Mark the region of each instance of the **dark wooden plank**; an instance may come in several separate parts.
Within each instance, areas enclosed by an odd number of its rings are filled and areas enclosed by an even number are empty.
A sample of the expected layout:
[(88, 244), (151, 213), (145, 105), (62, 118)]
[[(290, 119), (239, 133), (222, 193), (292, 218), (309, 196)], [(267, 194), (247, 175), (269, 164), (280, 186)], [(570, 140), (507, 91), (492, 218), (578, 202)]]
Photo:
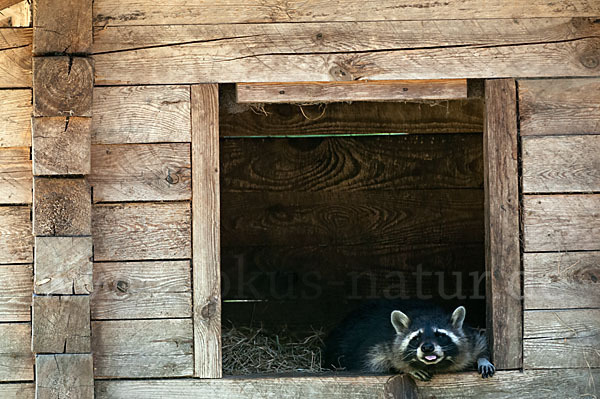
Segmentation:
[(31, 204), (32, 200), (32, 167), (30, 157), (30, 149), (26, 147), (18, 148), (0, 148), (0, 204)]
[[(600, 78), (581, 79), (519, 80), (519, 96), (520, 130), (522, 135), (533, 135), (596, 134), (600, 133)], [(597, 54), (589, 54), (588, 58), (582, 58), (582, 62), (598, 65), (599, 60)]]
[(191, 274), (189, 261), (158, 261), (154, 262), (122, 262), (94, 263), (94, 292), (91, 298), (91, 319), (133, 319), (156, 318), (180, 318), (192, 316)]
[(0, 248), (4, 248), (0, 253), (0, 264), (33, 263), (33, 239), (31, 225), (31, 207), (27, 206), (0, 206)]
[(494, 362), (498, 369), (513, 369), (520, 368), (522, 363), (522, 317), (520, 270), (521, 272), (519, 230), (519, 184), (518, 177), (516, 84), (513, 79), (487, 80), (485, 84), (486, 120), (484, 135), (485, 224), (485, 241), (487, 281), (488, 331)]
[(93, 145), (92, 150), (92, 170), (88, 180), (93, 188), (93, 202), (144, 201), (191, 200), (191, 168), (190, 145), (186, 143), (180, 144), (137, 144), (115, 145)]
[(93, 207), (93, 215), (92, 232), (94, 247), (94, 261), (139, 260), (191, 258), (191, 215), (189, 201), (181, 203), (138, 203), (97, 205)]
[(271, 192), (324, 191), (332, 192), (415, 189), (454, 188), (483, 188), (483, 169), (482, 136), (474, 134), (456, 135), (436, 135), (380, 136), (273, 139), (259, 139), (247, 140), (229, 139), (221, 140), (221, 192)]
[(35, 30), (33, 49), (34, 55), (43, 55), (59, 53), (72, 54), (83, 54), (91, 52), (92, 40), (92, 7), (93, 1), (79, 1), (74, 3), (67, 0), (38, 0), (33, 3), (33, 26)]
[(572, 195), (523, 195), (523, 208), (524, 248), (526, 252), (585, 250), (600, 250), (600, 195), (592, 194), (576, 194)]
[(189, 142), (191, 129), (190, 114), (190, 89), (186, 86), (132, 86), (130, 87), (95, 87), (93, 95), (93, 114), (92, 143), (99, 144), (141, 143), (164, 142)]
[(578, 252), (566, 253), (524, 253), (524, 309), (600, 308), (600, 298), (597, 294), (600, 271), (600, 252)]
[(19, 381), (33, 381), (34, 377), (34, 358), (31, 349), (31, 323), (0, 323), (0, 382)]
[(92, 347), (94, 355), (94, 378), (139, 378), (192, 376), (194, 367), (193, 350), (193, 328), (191, 319), (164, 319), (159, 320), (99, 321), (92, 322)]
[(32, 94), (31, 90), (2, 90), (0, 93), (0, 147), (31, 147), (31, 132)]
[(32, 87), (32, 28), (0, 28), (0, 88), (28, 88)]
[(526, 311), (524, 315), (524, 339), (523, 343), (524, 359), (524, 368), (530, 369), (541, 368), (578, 368), (587, 369), (600, 367), (600, 313), (600, 309), (588, 310), (567, 310)]
[(94, 397), (93, 363), (91, 354), (55, 354), (51, 355), (38, 355), (36, 358), (36, 399), (49, 399), (67, 397), (75, 397), (83, 399), (90, 399)]
[(30, 309), (31, 303), (31, 295), (33, 288), (32, 275), (33, 277), (33, 270), (31, 265), (0, 265), (0, 322), (7, 322), (30, 321), (31, 317)]

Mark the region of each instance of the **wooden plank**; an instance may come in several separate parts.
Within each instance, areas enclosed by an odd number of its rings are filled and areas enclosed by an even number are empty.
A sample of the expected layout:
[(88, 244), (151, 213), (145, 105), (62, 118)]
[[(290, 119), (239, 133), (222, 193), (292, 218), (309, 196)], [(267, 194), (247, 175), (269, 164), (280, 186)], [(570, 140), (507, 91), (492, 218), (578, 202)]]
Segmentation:
[(31, 4), (28, 0), (23, 0), (7, 8), (2, 10), (0, 14), (1, 15), (0, 19), (5, 18), (9, 20), (7, 27), (31, 27), (32, 23), (32, 15)]
[(33, 230), (34, 235), (43, 236), (78, 236), (91, 234), (91, 196), (89, 184), (82, 178), (73, 179), (65, 178), (51, 178), (35, 177), (34, 183)]
[(23, 0), (0, 0), (0, 10), (3, 10), (14, 5), (18, 3)]
[(600, 298), (597, 294), (597, 284), (600, 273), (600, 252), (576, 252), (572, 253), (524, 253), (524, 309), (577, 308), (600, 308)]
[(600, 219), (599, 215), (600, 203), (600, 195), (591, 194), (587, 195), (581, 194), (573, 195), (554, 195), (550, 196), (538, 195), (523, 195), (523, 204), (524, 248), (526, 252), (551, 251), (589, 250), (600, 250)]
[(33, 381), (34, 377), (34, 358), (31, 352), (31, 323), (0, 323), (0, 381), (4, 382), (13, 381)]
[(259, 399), (274, 398), (289, 399), (301, 397), (315, 399), (337, 399), (350, 397), (358, 399), (417, 399), (414, 383), (410, 377), (404, 375), (394, 376), (387, 375), (371, 376), (361, 376), (344, 373), (337, 374), (264, 376), (244, 377), (229, 377), (221, 379), (202, 380), (194, 379), (127, 381), (96, 381), (96, 399), (124, 399), (134, 395), (148, 399), (171, 397), (186, 399), (210, 397), (216, 399)]
[(36, 358), (36, 399), (49, 399), (65, 397), (75, 397), (85, 399), (92, 399), (94, 396), (93, 363), (91, 354), (55, 354), (51, 355), (38, 355)]
[(33, 290), (33, 284), (32, 279), (33, 271), (31, 265), (0, 265), (0, 322), (31, 321), (30, 307), (31, 305), (31, 294)]
[(55, 56), (56, 57), (34, 57), (33, 61), (34, 89), (35, 93), (33, 103), (34, 116), (76, 116), (91, 117), (92, 107), (92, 90), (94, 82), (92, 59), (79, 57)]
[(171, 84), (217, 82), (285, 82), (375, 80), (492, 78), (507, 77), (596, 76), (600, 70), (595, 39), (600, 28), (591, 19), (512, 19), (466, 20), (464, 14), (456, 21), (406, 21), (406, 14), (397, 22), (292, 24), (238, 24), (196, 26), (133, 26), (97, 29), (94, 47), (96, 83), (104, 85), (133, 84)]
[(74, 296), (42, 296), (34, 295), (32, 310), (32, 352), (37, 353), (89, 353), (91, 348), (90, 327), (90, 308), (88, 295)]
[(129, 87), (94, 87), (92, 142), (98, 144), (142, 143), (165, 142), (189, 142), (191, 129), (190, 114), (190, 91), (188, 86), (133, 86)]
[(581, 368), (586, 369), (600, 367), (600, 309), (588, 310), (576, 310), (526, 311), (524, 315), (524, 339), (523, 343), (524, 359), (524, 368)]
[(428, 80), (356, 81), (334, 82), (280, 83), (237, 83), (236, 88), (237, 100), (241, 103), (300, 103), (323, 102), (358, 101), (386, 101), (450, 99), (467, 99), (467, 79), (453, 79), (451, 80)]
[(91, 118), (71, 117), (45, 117), (41, 118), (33, 118), (33, 133), (32, 148), (33, 172), (36, 176), (43, 175), (84, 175), (90, 173), (90, 152)]
[(31, 230), (31, 207), (27, 206), (0, 206), (0, 248), (4, 248), (0, 253), (0, 264), (29, 263), (33, 263), (33, 238)]
[(91, 237), (35, 237), (35, 282), (34, 289), (36, 294), (61, 294), (65, 295), (88, 294), (92, 291), (92, 266), (93, 250)]
[(0, 93), (0, 147), (31, 147), (31, 132), (32, 94), (31, 90), (2, 90)]
[(132, 204), (98, 205), (94, 206), (93, 213), (92, 233), (94, 245), (94, 261), (172, 259), (191, 258), (191, 215), (189, 203), (130, 203)]
[(600, 135), (578, 136), (571, 135), (567, 136), (547, 137), (540, 136), (536, 137), (522, 137), (523, 191), (527, 193), (585, 192), (600, 191)]
[(92, 329), (95, 378), (140, 378), (193, 376), (193, 328), (191, 319), (164, 319), (162, 320), (100, 321), (92, 322)]
[(498, 369), (513, 369), (520, 368), (522, 363), (522, 314), (520, 273), (521, 269), (519, 233), (519, 184), (518, 177), (516, 84), (514, 80), (487, 80), (485, 84), (486, 120), (484, 136), (485, 224), (485, 240), (487, 280), (488, 332), (494, 363)]
[[(519, 89), (520, 131), (522, 135), (533, 135), (596, 134), (600, 133), (600, 78), (591, 78), (587, 79), (529, 80), (519, 80)], [(590, 54), (589, 63), (598, 63), (598, 59)]]
[(26, 147), (24, 148), (0, 148), (0, 204), (31, 204), (32, 200), (32, 167), (30, 157), (30, 149)]
[(0, 397), (3, 397), (15, 399), (34, 399), (35, 395), (35, 387), (34, 383), (19, 383), (1, 384), (0, 382)]
[(32, 28), (0, 28), (0, 88), (27, 88), (32, 87)]
[(73, 3), (67, 0), (39, 0), (33, 3), (33, 26), (35, 30), (33, 49), (34, 55), (45, 55), (57, 53), (66, 54), (83, 54), (91, 52), (92, 40), (92, 1), (80, 1)]
[(91, 298), (91, 319), (133, 319), (156, 318), (177, 318), (192, 317), (192, 303), (190, 261), (157, 261), (155, 262), (122, 262), (94, 263), (94, 293)]
[(279, 139), (255, 139), (251, 140), (225, 139), (220, 142), (221, 192), (290, 192), (309, 191), (348, 192), (384, 190), (454, 188), (481, 188), (483, 184), (483, 168), (482, 135), (429, 135), (340, 137)]
[(468, 100), (442, 101), (435, 104), (413, 103), (375, 103), (371, 102), (339, 103), (330, 103), (326, 107), (318, 105), (301, 106), (286, 104), (268, 104), (264, 106), (265, 113), (257, 112), (248, 106), (239, 106), (229, 93), (225, 91), (225, 95), (229, 94), (222, 102), (220, 117), (220, 134), (222, 138), (231, 137), (329, 135), (339, 135), (397, 133), (424, 134), (437, 133), (481, 133), (483, 129), (483, 118), (484, 108), (482, 100)]
[(219, 108), (218, 85), (199, 85), (191, 87), (192, 129), (193, 199), (192, 204), (193, 254), (194, 320), (194, 376), (202, 378), (222, 378), (221, 356), (221, 316), (220, 255), (220, 202), (219, 173)]
[(139, 201), (191, 200), (191, 174), (190, 145), (186, 143), (180, 144), (138, 144), (116, 145), (93, 145), (92, 150), (92, 173), (87, 177), (93, 189), (93, 202)]

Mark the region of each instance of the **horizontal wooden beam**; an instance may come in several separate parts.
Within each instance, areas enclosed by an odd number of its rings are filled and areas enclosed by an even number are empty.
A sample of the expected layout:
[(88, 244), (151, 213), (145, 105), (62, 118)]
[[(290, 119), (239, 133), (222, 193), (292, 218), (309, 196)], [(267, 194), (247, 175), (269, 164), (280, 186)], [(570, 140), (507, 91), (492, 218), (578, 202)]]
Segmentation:
[(32, 186), (33, 182), (32, 175), (32, 162), (30, 159), (30, 147), (8, 148), (4, 148), (0, 147), (0, 204), (32, 204)]
[(0, 88), (19, 88), (32, 87), (32, 28), (0, 28)]
[(242, 103), (299, 103), (353, 101), (397, 101), (420, 100), (449, 99), (462, 99), (467, 98), (467, 79), (451, 79), (447, 80), (408, 80), (374, 81), (321, 82), (263, 83), (237, 83), (237, 102)]
[(0, 322), (31, 321), (31, 294), (33, 287), (32, 279), (33, 275), (32, 265), (26, 264), (21, 264), (17, 265), (0, 265)]
[(31, 137), (32, 91), (28, 89), (21, 89), (17, 90), (0, 90), (0, 147), (30, 147), (32, 142)]
[(0, 383), (0, 397), (6, 398), (21, 399), (35, 399), (35, 383), (21, 382), (19, 383), (14, 383), (4, 384)]
[(0, 253), (0, 264), (8, 264), (29, 263), (33, 263), (33, 248), (34, 244), (32, 235), (31, 206), (0, 206), (0, 246), (3, 250)]
[[(31, 349), (31, 323), (0, 323), (0, 382), (15, 381), (32, 381), (34, 378), (34, 358)], [(3, 389), (0, 389), (1, 394)]]

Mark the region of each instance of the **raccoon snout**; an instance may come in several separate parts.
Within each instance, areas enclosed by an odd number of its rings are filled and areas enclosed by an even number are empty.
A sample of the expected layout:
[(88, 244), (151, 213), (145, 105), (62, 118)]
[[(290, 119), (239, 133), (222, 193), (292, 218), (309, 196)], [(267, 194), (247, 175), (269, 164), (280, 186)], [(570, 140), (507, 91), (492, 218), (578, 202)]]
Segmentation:
[(421, 346), (421, 351), (424, 353), (429, 353), (433, 352), (435, 348), (433, 344), (429, 343), (423, 343)]

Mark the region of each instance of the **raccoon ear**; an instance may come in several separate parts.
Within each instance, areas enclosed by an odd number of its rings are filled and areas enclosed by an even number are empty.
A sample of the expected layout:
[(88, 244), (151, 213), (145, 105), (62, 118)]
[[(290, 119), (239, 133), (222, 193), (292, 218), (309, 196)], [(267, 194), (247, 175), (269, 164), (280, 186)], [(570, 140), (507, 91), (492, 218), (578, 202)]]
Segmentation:
[(466, 310), (464, 306), (459, 306), (461, 307), (456, 308), (452, 314), (451, 318), (451, 322), (454, 328), (459, 329), (461, 329), (466, 315)]
[(409, 327), (411, 321), (410, 320), (408, 316), (402, 312), (398, 310), (396, 310), (391, 313), (391, 322), (395, 329), (398, 334), (399, 334)]

